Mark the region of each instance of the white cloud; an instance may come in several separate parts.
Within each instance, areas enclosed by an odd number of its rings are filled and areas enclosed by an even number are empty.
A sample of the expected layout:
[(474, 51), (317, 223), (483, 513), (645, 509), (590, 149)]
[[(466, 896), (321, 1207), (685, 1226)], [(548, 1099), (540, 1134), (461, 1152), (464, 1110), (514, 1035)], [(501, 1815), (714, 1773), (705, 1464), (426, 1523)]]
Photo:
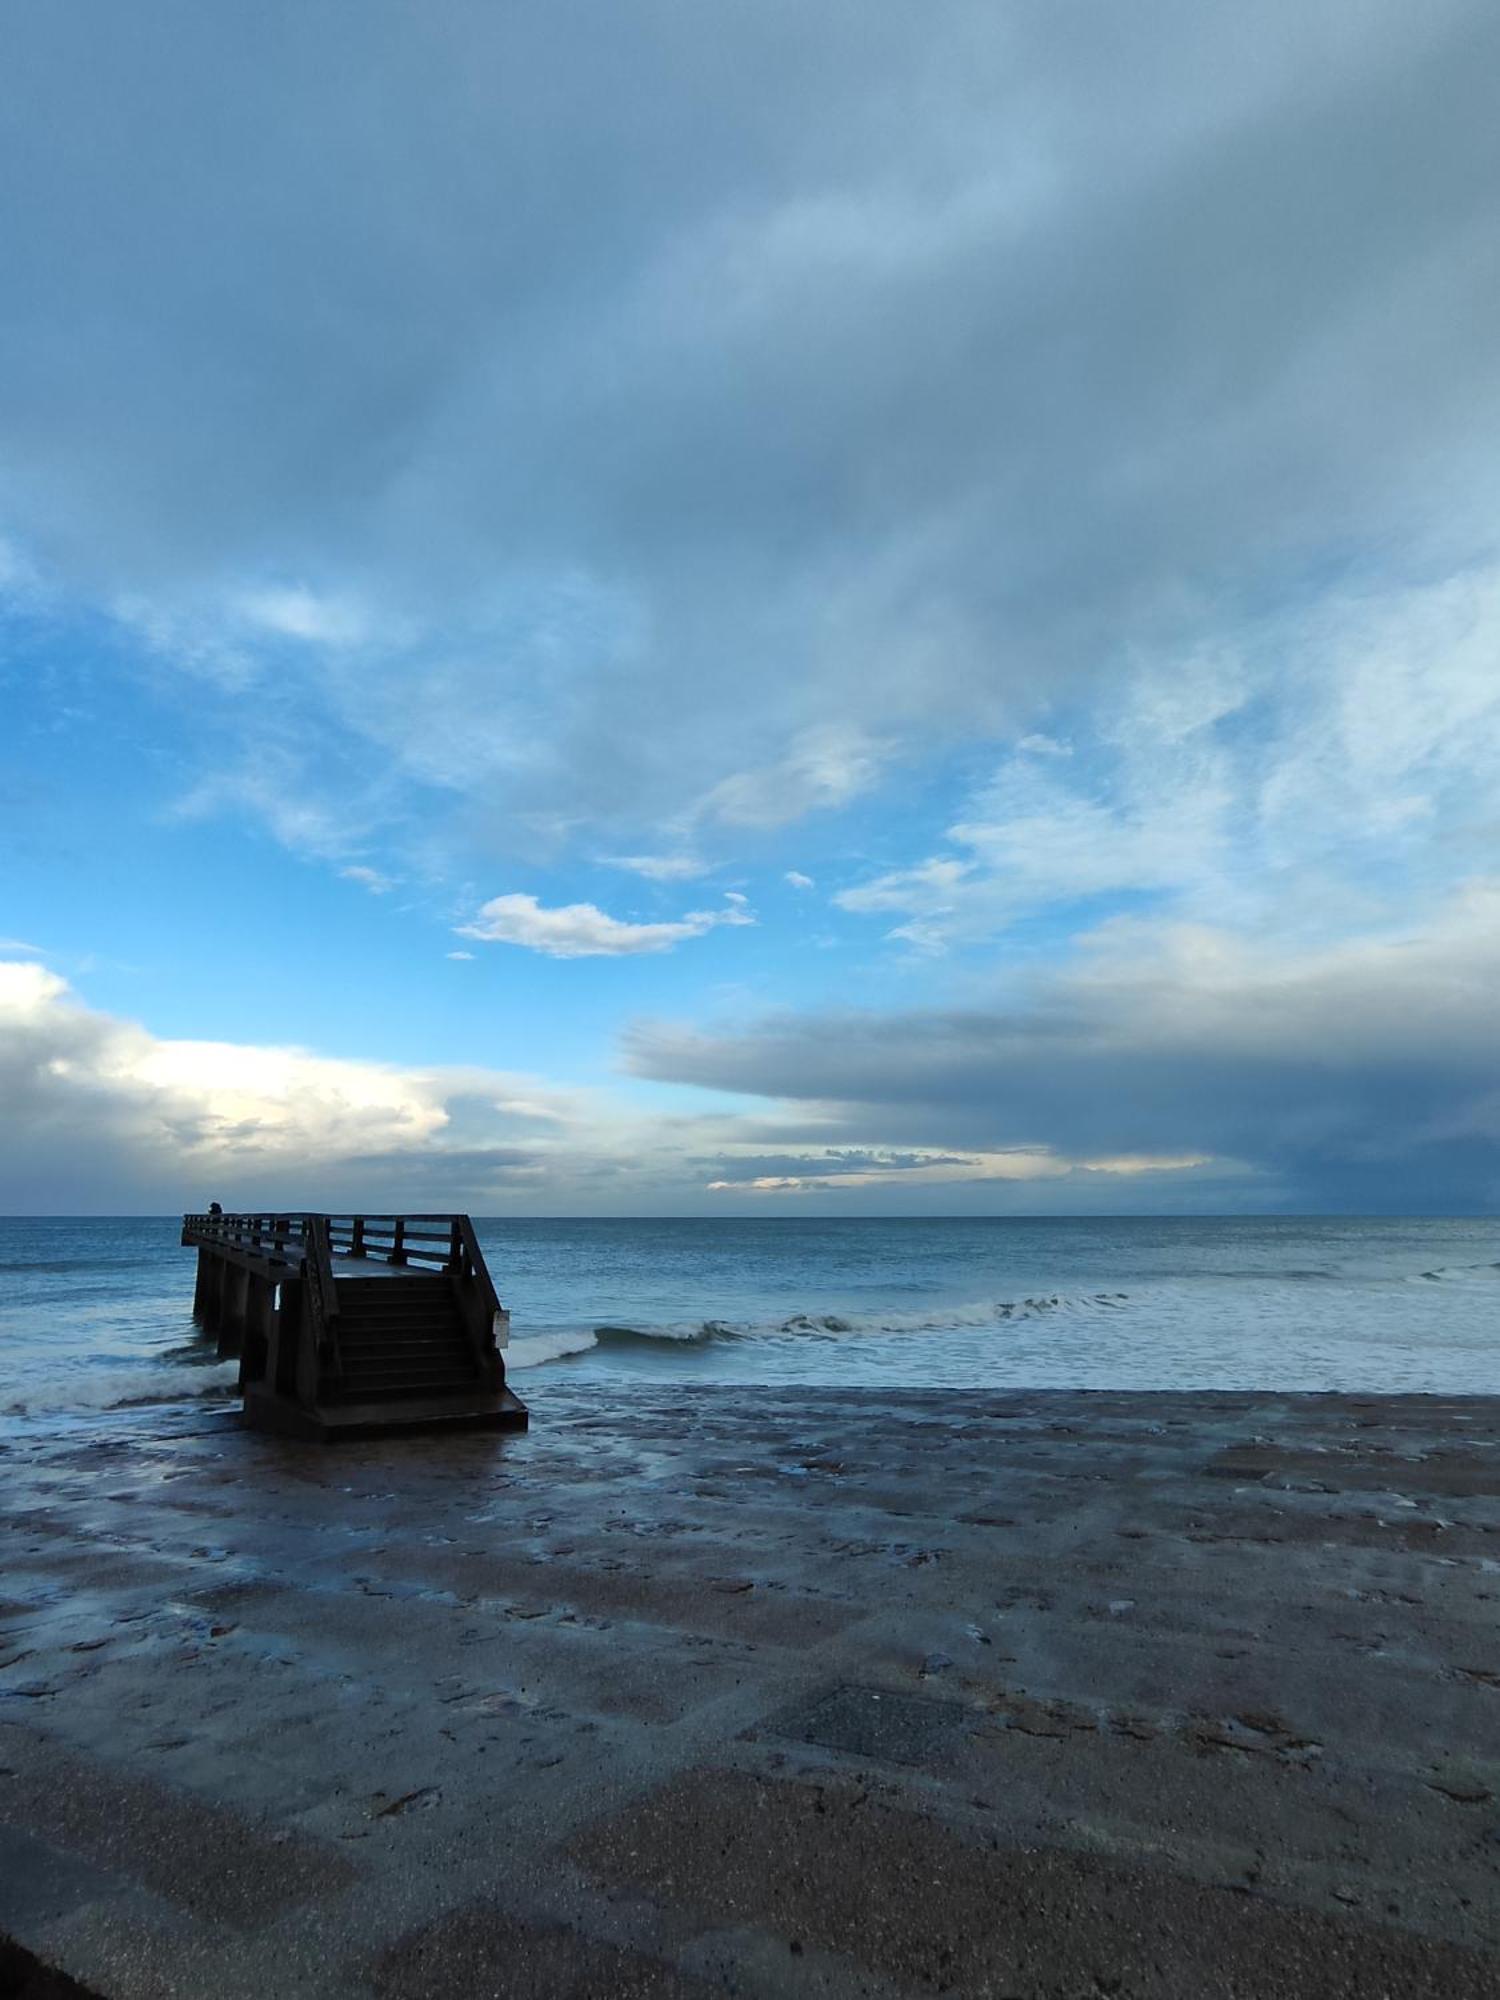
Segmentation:
[(467, 1068), (424, 1068), (322, 1055), (304, 1048), (163, 1037), (83, 1004), (59, 975), (38, 964), (0, 961), (0, 1096), (6, 1104), (7, 1144), (0, 1162), (0, 1209), (31, 1213), (81, 1206), (97, 1209), (168, 1207), (215, 1196), (228, 1202), (393, 1200), (468, 1207), (503, 1188), (586, 1183), (640, 1152), (640, 1135), (608, 1100), (525, 1074)]
[(453, 950), (446, 953), (448, 960), (463, 962), (472, 962), (475, 957), (474, 953), (464, 950)]
[(786, 871), (784, 878), (789, 885), (800, 890), (809, 890), (815, 887), (814, 878), (796, 869)]
[(932, 949), (992, 941), (1028, 913), (1109, 896), (1146, 896), (1186, 918), (1251, 925), (1271, 937), (1299, 928), (1366, 924), (1386, 908), (1451, 890), (1493, 844), (1500, 782), (1500, 561), (1428, 583), (1328, 600), (1296, 617), (1280, 616), (1246, 632), (1237, 649), (1141, 667), (1095, 710), (1065, 765), (1024, 740), (947, 830), (952, 849), (841, 892), (833, 899), (849, 913), (902, 915), (891, 936)]
[(844, 725), (828, 725), (801, 732), (774, 763), (727, 777), (712, 788), (701, 801), (698, 809), (705, 817), (748, 828), (772, 828), (797, 820), (811, 812), (833, 810), (846, 805), (876, 784), (888, 754), (861, 730)]
[(495, 897), (483, 904), (473, 922), (459, 927), (459, 934), (485, 941), (517, 944), (556, 958), (639, 955), (669, 951), (686, 939), (700, 936), (717, 927), (750, 925), (756, 921), (737, 892), (726, 892), (727, 908), (692, 912), (675, 921), (635, 923), (614, 918), (588, 902), (546, 909), (534, 895), (517, 893)]
[(602, 856), (607, 865), (637, 874), (649, 880), (664, 881), (691, 880), (710, 872), (710, 865), (691, 855), (646, 855)]
[(386, 895), (397, 885), (392, 878), (368, 866), (357, 864), (343, 868), (340, 872), (342, 878), (364, 887), (376, 895)]
[(348, 646), (360, 643), (372, 634), (370, 614), (350, 599), (322, 595), (302, 587), (269, 587), (242, 593), (231, 607), (247, 624), (271, 636), (327, 646)]

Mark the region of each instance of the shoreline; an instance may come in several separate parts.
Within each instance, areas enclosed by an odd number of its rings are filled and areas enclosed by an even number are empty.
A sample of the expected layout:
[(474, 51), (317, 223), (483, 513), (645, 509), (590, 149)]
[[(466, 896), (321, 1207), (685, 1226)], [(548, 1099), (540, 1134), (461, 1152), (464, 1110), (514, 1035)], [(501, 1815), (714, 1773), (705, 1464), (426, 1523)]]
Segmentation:
[(157, 1425), (139, 1409), (111, 1436), (13, 1438), (6, 1444), (0, 1653), (0, 1932), (109, 2000), (187, 1993), (752, 1993), (1486, 1994), (1500, 1986), (1500, 1679), (1491, 1666), (1500, 1595), (1500, 1398), (1326, 1393), (747, 1389), (639, 1380), (571, 1384), (528, 1369), (529, 1434), (304, 1447), (246, 1433), (220, 1417)]

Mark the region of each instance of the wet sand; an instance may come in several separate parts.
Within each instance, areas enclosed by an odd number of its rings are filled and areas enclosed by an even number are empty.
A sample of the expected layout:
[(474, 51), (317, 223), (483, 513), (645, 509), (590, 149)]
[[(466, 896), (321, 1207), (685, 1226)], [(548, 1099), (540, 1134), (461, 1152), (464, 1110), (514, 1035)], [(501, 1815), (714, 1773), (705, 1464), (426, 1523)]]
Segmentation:
[(1500, 1994), (1500, 1399), (613, 1389), (535, 1380), (530, 1434), (312, 1447), (244, 1433), (223, 1420), (136, 1417), (113, 1434), (10, 1445), (0, 1459), (0, 1932), (111, 2000), (177, 1995), (663, 1995), (1338, 1996)]

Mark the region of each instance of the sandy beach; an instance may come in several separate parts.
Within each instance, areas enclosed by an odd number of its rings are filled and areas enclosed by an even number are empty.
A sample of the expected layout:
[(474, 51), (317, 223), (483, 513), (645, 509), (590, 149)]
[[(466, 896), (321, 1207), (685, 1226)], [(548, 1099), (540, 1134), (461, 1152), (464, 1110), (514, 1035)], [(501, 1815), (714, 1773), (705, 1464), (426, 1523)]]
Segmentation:
[(5, 1449), (0, 1644), (0, 1931), (110, 2000), (176, 1995), (793, 1994), (1479, 1996), (1500, 1992), (1500, 1400), (1261, 1395), (599, 1389), (553, 1382), (535, 1390), (528, 1436), (393, 1440), (322, 1450), (244, 1433), (229, 1419), (157, 1415)]

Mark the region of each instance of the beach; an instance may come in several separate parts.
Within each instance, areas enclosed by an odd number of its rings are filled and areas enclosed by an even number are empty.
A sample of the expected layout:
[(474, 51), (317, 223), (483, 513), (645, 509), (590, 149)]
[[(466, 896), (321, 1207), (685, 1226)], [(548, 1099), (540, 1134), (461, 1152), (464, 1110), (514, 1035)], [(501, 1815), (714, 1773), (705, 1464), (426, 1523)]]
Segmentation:
[(0, 1932), (109, 2000), (180, 1994), (838, 1994), (1475, 1996), (1500, 1991), (1500, 1398), (1287, 1393), (853, 1390), (584, 1381), (533, 1371), (529, 1435), (395, 1439), (321, 1450), (252, 1434), (208, 1408), (115, 1412), (110, 1423), (5, 1442), (0, 1651)]

